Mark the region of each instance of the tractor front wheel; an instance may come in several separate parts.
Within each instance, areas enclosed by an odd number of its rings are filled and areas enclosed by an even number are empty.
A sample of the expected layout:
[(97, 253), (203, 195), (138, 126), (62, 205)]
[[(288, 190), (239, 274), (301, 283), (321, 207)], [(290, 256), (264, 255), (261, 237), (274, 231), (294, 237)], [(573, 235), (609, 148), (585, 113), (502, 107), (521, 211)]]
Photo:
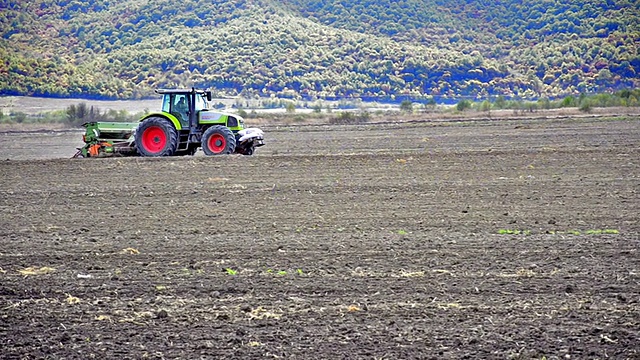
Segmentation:
[(135, 142), (138, 153), (143, 156), (157, 157), (160, 156), (170, 156), (174, 155), (178, 147), (178, 133), (172, 124), (166, 119), (159, 117), (151, 117), (142, 121), (137, 128), (135, 135)]
[(202, 148), (205, 155), (212, 155), (231, 154), (235, 152), (236, 146), (236, 141), (233, 132), (227, 127), (219, 125), (215, 125), (207, 129), (202, 136)]

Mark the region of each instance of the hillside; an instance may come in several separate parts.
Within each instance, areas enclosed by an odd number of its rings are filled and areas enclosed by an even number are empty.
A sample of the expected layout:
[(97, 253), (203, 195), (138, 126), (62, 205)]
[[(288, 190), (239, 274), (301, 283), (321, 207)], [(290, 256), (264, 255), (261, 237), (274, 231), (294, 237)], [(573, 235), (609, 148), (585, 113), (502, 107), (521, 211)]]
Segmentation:
[(497, 96), (536, 98), (640, 87), (640, 11), (637, 1), (621, 0), (595, 1), (471, 0), (335, 1), (309, 0), (174, 1), (106, 0), (34, 0), (29, 2), (1, 0), (0, 5), (0, 94), (21, 94), (62, 97), (137, 98), (149, 96), (156, 87), (209, 87), (225, 94), (310, 98), (357, 97), (385, 100), (431, 96), (449, 98)]

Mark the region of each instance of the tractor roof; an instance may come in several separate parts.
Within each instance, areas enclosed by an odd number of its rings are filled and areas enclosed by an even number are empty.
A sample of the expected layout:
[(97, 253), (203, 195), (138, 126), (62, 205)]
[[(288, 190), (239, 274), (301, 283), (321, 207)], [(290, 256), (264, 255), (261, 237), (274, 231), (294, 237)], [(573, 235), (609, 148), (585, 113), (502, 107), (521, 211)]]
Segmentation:
[(193, 89), (156, 89), (155, 92), (159, 94), (188, 94), (194, 92), (198, 94), (205, 94), (208, 92), (205, 90), (196, 89), (192, 88)]

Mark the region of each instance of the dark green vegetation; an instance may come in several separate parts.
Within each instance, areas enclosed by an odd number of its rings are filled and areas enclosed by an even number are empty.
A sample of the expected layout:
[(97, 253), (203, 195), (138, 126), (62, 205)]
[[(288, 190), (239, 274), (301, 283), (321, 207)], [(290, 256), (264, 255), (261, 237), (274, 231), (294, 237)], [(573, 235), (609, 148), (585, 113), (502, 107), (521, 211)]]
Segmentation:
[(639, 87), (640, 66), (640, 11), (636, 0), (584, 1), (491, 0), (479, 2), (467, 0), (343, 1), (298, 0), (212, 1), (185, 0), (181, 1), (37, 0), (32, 1), (4, 0), (0, 2), (0, 93), (101, 98), (139, 98), (149, 96), (153, 88), (189, 86), (209, 87), (222, 93), (297, 98), (359, 97), (378, 100), (429, 99), (499, 96), (522, 98), (556, 97)]

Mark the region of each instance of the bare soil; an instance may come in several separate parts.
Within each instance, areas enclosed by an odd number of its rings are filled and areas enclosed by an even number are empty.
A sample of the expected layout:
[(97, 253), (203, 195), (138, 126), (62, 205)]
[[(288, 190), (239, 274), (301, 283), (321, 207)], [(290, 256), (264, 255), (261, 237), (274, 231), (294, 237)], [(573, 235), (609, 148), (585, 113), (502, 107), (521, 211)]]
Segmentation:
[(253, 156), (146, 158), (68, 159), (80, 142), (80, 132), (0, 133), (0, 346), (2, 359), (209, 358), (390, 358), (637, 359), (640, 355), (640, 208), (640, 122), (637, 116), (608, 119), (589, 118), (428, 122), (354, 126), (266, 126), (266, 145)]

